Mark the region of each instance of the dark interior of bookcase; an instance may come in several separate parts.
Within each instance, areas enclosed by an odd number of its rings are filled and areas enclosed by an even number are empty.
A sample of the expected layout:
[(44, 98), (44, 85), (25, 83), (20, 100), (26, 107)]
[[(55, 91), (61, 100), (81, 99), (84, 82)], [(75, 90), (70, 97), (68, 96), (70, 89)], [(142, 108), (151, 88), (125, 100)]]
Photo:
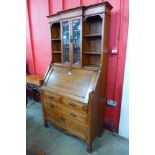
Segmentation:
[(51, 46), (52, 52), (52, 59), (53, 63), (61, 63), (61, 56), (62, 58), (61, 53), (61, 35), (60, 26), (60, 22), (52, 24), (51, 29), (51, 44), (52, 48)]

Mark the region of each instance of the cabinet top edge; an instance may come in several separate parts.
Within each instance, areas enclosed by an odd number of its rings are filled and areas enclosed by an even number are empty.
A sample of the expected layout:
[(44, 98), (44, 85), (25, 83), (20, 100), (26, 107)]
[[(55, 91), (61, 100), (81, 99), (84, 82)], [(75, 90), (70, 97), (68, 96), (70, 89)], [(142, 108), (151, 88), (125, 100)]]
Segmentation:
[(50, 15), (47, 16), (47, 18), (53, 17), (58, 15), (62, 13), (69, 12), (75, 10), (79, 10), (88, 9), (92, 7), (100, 6), (101, 5), (105, 6), (109, 9), (111, 10), (113, 7), (108, 1), (104, 1), (106, 2), (103, 2), (91, 5), (87, 6), (81, 6), (74, 8), (69, 9), (57, 12), (57, 13)]

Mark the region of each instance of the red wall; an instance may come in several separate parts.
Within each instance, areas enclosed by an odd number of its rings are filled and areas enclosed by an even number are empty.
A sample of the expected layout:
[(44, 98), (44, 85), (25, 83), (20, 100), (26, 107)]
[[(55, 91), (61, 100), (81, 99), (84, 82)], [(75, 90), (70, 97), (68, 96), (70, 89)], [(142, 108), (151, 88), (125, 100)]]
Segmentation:
[[(98, 3), (104, 0), (27, 0), (27, 18), (26, 16), (27, 23), (27, 27), (26, 34), (27, 32), (26, 41), (26, 60), (29, 72), (38, 74), (43, 75), (45, 72), (51, 60), (50, 37), (50, 31), (48, 21), (46, 17), (47, 15), (55, 13), (58, 11), (66, 10), (67, 9), (76, 7), (82, 5), (89, 5)], [(115, 48), (118, 49), (119, 53), (118, 55), (113, 55), (109, 53), (108, 71), (107, 84), (107, 99), (111, 99), (117, 101), (117, 106), (115, 107), (106, 106), (105, 121), (106, 124), (111, 124), (111, 125), (115, 131), (118, 131), (120, 112), (122, 93), (124, 75), (124, 71), (126, 52), (127, 41), (128, 25), (128, 19), (129, 21), (128, 12), (128, 0), (108, 0), (111, 4), (113, 6), (111, 18), (110, 37), (110, 50)]]

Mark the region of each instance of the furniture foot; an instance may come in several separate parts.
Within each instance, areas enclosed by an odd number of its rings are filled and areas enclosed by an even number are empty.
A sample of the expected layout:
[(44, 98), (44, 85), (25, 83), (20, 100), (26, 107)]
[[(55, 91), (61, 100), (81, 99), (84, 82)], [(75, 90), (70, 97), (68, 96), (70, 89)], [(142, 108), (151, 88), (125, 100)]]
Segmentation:
[(87, 152), (90, 153), (92, 152), (92, 144), (87, 144)]
[(101, 130), (99, 134), (98, 133), (98, 137), (102, 137), (102, 135), (104, 131), (105, 130)]
[(28, 100), (26, 96), (26, 108), (28, 104)]
[(103, 132), (99, 133), (98, 137), (100, 137), (98, 138), (102, 137), (102, 133)]
[(48, 127), (48, 123), (47, 120), (44, 120), (44, 127), (47, 128)]

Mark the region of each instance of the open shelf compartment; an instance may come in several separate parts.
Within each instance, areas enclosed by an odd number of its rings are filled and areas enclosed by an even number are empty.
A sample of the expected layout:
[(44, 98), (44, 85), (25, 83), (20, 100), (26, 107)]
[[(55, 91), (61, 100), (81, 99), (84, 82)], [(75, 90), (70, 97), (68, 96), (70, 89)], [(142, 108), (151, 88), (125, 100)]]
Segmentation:
[(101, 59), (101, 51), (102, 33), (102, 19), (99, 14), (94, 16), (90, 16), (85, 19), (84, 24), (84, 29), (83, 46), (83, 64), (84, 68), (98, 68), (100, 67)]
[(61, 49), (61, 41), (60, 37), (61, 35), (60, 31), (61, 33), (60, 28), (60, 22), (56, 22), (58, 23), (53, 23), (51, 26), (51, 40), (52, 48), (51, 46), (52, 52), (52, 62), (55, 63), (62, 63), (62, 59), (61, 56), (62, 58)]

